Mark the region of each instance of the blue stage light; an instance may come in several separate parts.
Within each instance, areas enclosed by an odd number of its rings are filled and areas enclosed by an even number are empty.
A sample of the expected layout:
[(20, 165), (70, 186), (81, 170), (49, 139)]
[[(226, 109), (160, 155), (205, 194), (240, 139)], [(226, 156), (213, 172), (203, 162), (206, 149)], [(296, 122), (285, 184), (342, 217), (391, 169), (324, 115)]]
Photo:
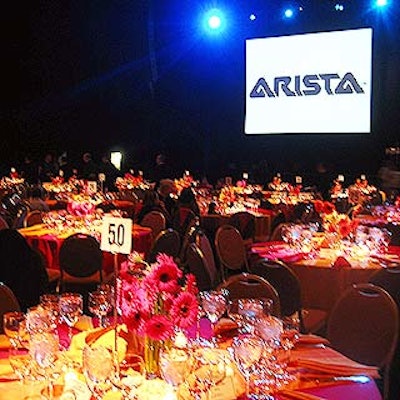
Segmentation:
[(208, 24), (211, 29), (218, 29), (221, 25), (221, 21), (220, 17), (216, 15), (211, 15), (208, 20)]
[(255, 14), (251, 14), (249, 17), (250, 20), (252, 21), (256, 20), (256, 15)]
[(203, 17), (203, 24), (204, 30), (214, 34), (222, 32), (225, 28), (226, 23), (225, 20), (224, 14), (221, 10), (214, 8), (205, 13)]
[(379, 7), (383, 7), (387, 5), (388, 3), (388, 1), (386, 0), (376, 0), (376, 6)]
[(344, 8), (343, 4), (337, 3), (335, 6), (335, 10), (338, 11), (343, 11), (344, 9)]
[(284, 12), (284, 14), (286, 18), (290, 18), (293, 17), (294, 12), (293, 11), (292, 9), (286, 9)]

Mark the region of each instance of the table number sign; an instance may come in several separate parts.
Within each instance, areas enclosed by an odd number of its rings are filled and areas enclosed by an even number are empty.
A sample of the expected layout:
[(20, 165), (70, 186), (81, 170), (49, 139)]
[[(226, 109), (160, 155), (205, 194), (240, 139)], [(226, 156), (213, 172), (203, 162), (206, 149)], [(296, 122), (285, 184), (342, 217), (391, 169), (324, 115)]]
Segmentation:
[(87, 184), (88, 192), (91, 193), (96, 193), (97, 191), (97, 182), (95, 181), (88, 181)]
[(104, 217), (103, 220), (101, 235), (101, 250), (106, 251), (113, 253), (130, 254), (132, 247), (132, 220), (128, 218)]

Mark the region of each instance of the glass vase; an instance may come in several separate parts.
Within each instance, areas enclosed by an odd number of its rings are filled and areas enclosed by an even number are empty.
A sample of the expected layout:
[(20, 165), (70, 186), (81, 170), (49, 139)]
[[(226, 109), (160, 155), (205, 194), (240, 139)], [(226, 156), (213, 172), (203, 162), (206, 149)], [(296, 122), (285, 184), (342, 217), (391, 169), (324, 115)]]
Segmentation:
[(153, 379), (160, 376), (160, 368), (159, 364), (160, 356), (160, 351), (162, 347), (162, 341), (154, 340), (146, 336), (144, 343), (144, 361), (147, 379)]

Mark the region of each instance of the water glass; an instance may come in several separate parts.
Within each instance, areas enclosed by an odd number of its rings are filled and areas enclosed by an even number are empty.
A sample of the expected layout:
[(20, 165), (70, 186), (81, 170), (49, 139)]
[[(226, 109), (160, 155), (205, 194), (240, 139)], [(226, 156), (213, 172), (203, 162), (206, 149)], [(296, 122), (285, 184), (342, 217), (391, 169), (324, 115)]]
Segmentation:
[(72, 336), (72, 327), (76, 324), (83, 312), (83, 298), (81, 294), (75, 293), (64, 293), (60, 295), (59, 303), (60, 317), (68, 326), (68, 337), (70, 343)]
[(106, 318), (112, 310), (112, 301), (110, 293), (105, 291), (97, 290), (97, 291), (89, 293), (88, 300), (88, 308), (90, 312), (99, 318), (99, 323), (100, 327), (106, 327)]
[(8, 312), (3, 315), (3, 327), (5, 335), (7, 336), (10, 342), (12, 348), (16, 349), (21, 344), (22, 340), (26, 335), (26, 321), (25, 314), (21, 312), (13, 311), (15, 312)]
[(217, 322), (222, 316), (226, 312), (228, 299), (226, 290), (213, 290), (211, 291), (204, 291), (199, 293), (202, 308), (207, 317), (210, 321), (214, 330), (215, 326)]
[(83, 371), (87, 385), (93, 396), (97, 400), (101, 400), (106, 393), (113, 388), (112, 380), (115, 375), (115, 358), (110, 350), (102, 346), (95, 347), (85, 346), (83, 350)]

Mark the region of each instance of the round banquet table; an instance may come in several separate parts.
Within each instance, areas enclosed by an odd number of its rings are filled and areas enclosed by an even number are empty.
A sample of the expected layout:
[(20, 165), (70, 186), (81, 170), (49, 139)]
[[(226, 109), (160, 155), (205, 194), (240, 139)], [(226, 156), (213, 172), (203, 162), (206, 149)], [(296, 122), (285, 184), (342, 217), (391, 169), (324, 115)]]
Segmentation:
[[(335, 381), (306, 383), (302, 383), (301, 374), (303, 374), (300, 369), (300, 387), (289, 392), (299, 395), (307, 394), (321, 397), (321, 400), (365, 399), (372, 400), (382, 400), (382, 397), (373, 379), (361, 374), (362, 378), (357, 380)], [(33, 387), (29, 385), (21, 385), (18, 381), (9, 379), (13, 377), (11, 368), (8, 361), (8, 349), (7, 340), (4, 335), (0, 335), (0, 400), (23, 400), (30, 391), (38, 393), (43, 386), (43, 382), (40, 382)], [(317, 344), (313, 345), (307, 344), (303, 346), (297, 347), (292, 351), (291, 360), (304, 359), (324, 360), (329, 359), (345, 364), (353, 362), (331, 348)], [(210, 334), (210, 324), (208, 320), (202, 319), (200, 326), (200, 334), (208, 338)], [(61, 325), (58, 330), (61, 343), (67, 334), (67, 329), (65, 325)], [(80, 325), (84, 330), (94, 326), (88, 321), (88, 317), (83, 316), (84, 323)], [(289, 398), (279, 394), (275, 395), (275, 400), (285, 400)], [(246, 396), (241, 396), (239, 400), (246, 400)], [(74, 328), (74, 335), (80, 331)]]
[[(275, 212), (269, 210), (259, 209), (256, 213), (252, 213), (255, 217), (255, 227), (254, 240), (259, 241), (267, 240), (271, 234), (271, 226), (272, 222)], [(229, 220), (231, 215), (209, 214), (205, 214), (200, 216), (200, 224), (202, 228), (206, 231), (208, 237), (212, 240), (215, 236), (217, 230), (221, 225), (229, 224)]]
[(377, 258), (371, 258), (357, 259), (349, 257), (345, 259), (350, 263), (346, 266), (334, 266), (338, 254), (336, 250), (322, 248), (317, 257), (312, 259), (308, 258), (306, 254), (296, 253), (290, 250), (288, 246), (282, 242), (265, 242), (263, 243), (255, 243), (250, 250), (252, 259), (252, 263), (257, 261), (259, 258), (278, 259), (290, 266), (298, 278), (300, 282), (302, 293), (302, 300), (304, 308), (320, 309), (329, 312), (332, 308), (340, 296), (350, 285), (358, 283), (366, 283), (375, 272), (391, 263), (400, 263), (400, 246), (389, 246), (389, 250), (387, 254)]
[[(43, 223), (26, 228), (19, 229), (19, 231), (27, 240), (30, 245), (42, 253), (46, 261), (46, 267), (50, 269), (55, 269), (59, 270), (59, 260), (58, 256), (61, 245), (65, 238), (76, 233), (81, 233), (81, 231), (75, 231), (71, 229), (63, 231), (62, 233), (56, 231), (48, 228)], [(152, 230), (147, 227), (143, 227), (133, 223), (132, 234), (132, 250), (147, 255), (151, 248), (153, 240), (152, 237)], [(113, 257), (111, 253), (103, 252), (103, 269), (107, 272), (113, 271)]]

